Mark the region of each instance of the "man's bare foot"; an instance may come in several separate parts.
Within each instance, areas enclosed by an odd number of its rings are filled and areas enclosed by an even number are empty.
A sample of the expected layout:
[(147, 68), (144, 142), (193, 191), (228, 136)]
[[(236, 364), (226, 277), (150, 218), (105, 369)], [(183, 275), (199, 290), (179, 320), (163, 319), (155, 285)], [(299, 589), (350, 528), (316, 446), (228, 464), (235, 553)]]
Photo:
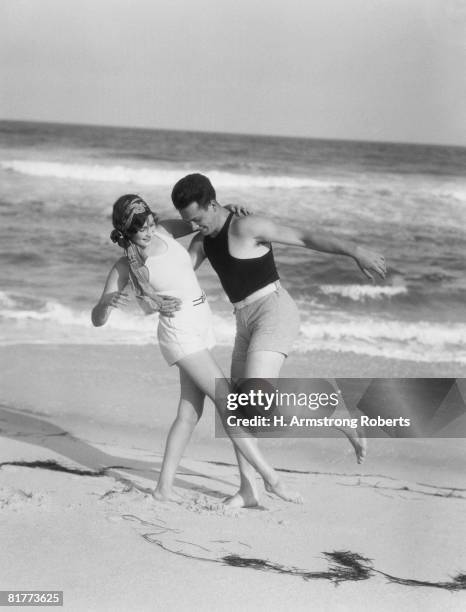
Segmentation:
[(184, 501), (184, 497), (177, 493), (172, 489), (167, 489), (157, 488), (151, 492), (155, 500), (165, 502), (180, 502)]
[(259, 499), (258, 494), (256, 488), (247, 483), (241, 485), (239, 490), (233, 495), (225, 499), (223, 503), (226, 507), (233, 508), (246, 508), (255, 507), (259, 504)]
[(365, 433), (363, 429), (359, 427), (355, 429), (349, 428), (338, 428), (348, 439), (354, 450), (356, 455), (356, 459), (358, 464), (362, 464), (366, 458), (367, 448), (367, 439)]
[(246, 496), (239, 491), (231, 496), (227, 498), (223, 501), (224, 506), (231, 508), (246, 508), (257, 507), (259, 502), (258, 499), (252, 496)]
[(297, 492), (293, 492), (288, 489), (279, 478), (274, 482), (264, 482), (265, 489), (269, 492), (276, 495), (285, 501), (298, 504), (303, 504), (303, 499), (301, 495)]

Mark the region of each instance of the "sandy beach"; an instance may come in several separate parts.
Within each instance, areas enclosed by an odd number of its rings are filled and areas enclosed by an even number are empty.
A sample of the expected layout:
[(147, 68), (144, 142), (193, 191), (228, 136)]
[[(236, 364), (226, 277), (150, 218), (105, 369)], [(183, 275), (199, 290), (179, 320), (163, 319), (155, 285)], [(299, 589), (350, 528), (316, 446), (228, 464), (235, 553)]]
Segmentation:
[[(158, 477), (166, 433), (176, 407), (177, 370), (165, 366), (156, 347), (27, 345), (1, 348), (0, 491), (2, 553), (0, 567), (3, 590), (63, 590), (65, 610), (229, 610), (284, 609), (353, 610), (463, 610), (466, 568), (464, 505), (464, 439), (371, 439), (367, 461), (359, 466), (345, 438), (263, 440), (264, 451), (287, 483), (302, 492), (304, 505), (288, 504), (263, 492), (258, 509), (225, 510), (220, 501), (236, 490), (238, 478), (230, 442), (214, 437), (213, 405), (207, 404), (175, 483), (186, 500), (180, 504), (155, 502), (149, 493)], [(355, 355), (317, 353), (291, 357), (284, 370), (283, 376), (355, 376)], [(461, 368), (450, 363), (437, 366), (357, 357), (359, 376), (462, 376)], [(215, 353), (227, 372), (228, 352), (222, 348)]]

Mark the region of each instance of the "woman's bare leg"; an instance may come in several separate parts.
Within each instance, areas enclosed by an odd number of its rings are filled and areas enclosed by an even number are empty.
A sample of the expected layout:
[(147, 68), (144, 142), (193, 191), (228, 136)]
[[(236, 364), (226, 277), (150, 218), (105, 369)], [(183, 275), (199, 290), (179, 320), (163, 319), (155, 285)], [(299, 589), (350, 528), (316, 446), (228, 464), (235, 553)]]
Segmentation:
[[(190, 376), (199, 389), (214, 401), (225, 428), (240, 456), (261, 475), (268, 490), (286, 501), (301, 503), (302, 499), (299, 494), (288, 491), (279, 478), (276, 472), (267, 462), (258, 448), (257, 443), (248, 432), (243, 431), (243, 437), (232, 436), (226, 423), (228, 412), (225, 404), (216, 400), (215, 394), (216, 388), (216, 378), (221, 392), (221, 396), (226, 397), (230, 390), (229, 384), (220, 368), (209, 351), (205, 350), (184, 358), (178, 362), (179, 367)], [(256, 498), (253, 505), (258, 503)]]
[(178, 412), (168, 434), (165, 449), (160, 476), (156, 488), (153, 493), (155, 499), (162, 501), (178, 501), (182, 499), (174, 490), (173, 486), (178, 466), (197, 423), (202, 415), (205, 395), (194, 383), (181, 367), (179, 371), (181, 392), (178, 408)]

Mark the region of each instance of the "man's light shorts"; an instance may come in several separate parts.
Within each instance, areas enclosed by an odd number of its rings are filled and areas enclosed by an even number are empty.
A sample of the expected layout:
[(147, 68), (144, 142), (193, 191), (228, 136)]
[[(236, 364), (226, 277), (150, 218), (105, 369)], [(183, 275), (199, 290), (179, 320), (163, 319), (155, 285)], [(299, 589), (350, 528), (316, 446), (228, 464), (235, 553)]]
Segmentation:
[(288, 293), (283, 287), (279, 287), (276, 291), (246, 306), (235, 311), (236, 319), (236, 335), (232, 358), (233, 361), (245, 361), (248, 353), (254, 351), (269, 351), (281, 353), (287, 356), (299, 332), (299, 315), (297, 305)]
[(158, 338), (161, 351), (168, 364), (172, 365), (184, 357), (205, 349), (211, 349), (215, 344), (215, 338), (212, 323), (212, 314), (207, 301), (197, 305), (183, 303), (181, 310), (175, 312), (175, 316), (170, 317), (159, 315)]

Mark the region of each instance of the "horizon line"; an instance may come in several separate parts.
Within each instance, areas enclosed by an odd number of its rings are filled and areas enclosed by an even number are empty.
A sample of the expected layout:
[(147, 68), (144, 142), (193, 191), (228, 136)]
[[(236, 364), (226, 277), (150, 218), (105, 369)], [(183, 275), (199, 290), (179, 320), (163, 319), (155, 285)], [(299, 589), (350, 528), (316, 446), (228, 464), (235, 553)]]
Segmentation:
[(49, 120), (0, 118), (0, 122), (7, 123), (24, 123), (57, 125), (81, 127), (96, 127), (114, 129), (168, 132), (180, 132), (196, 134), (211, 134), (231, 136), (238, 136), (258, 138), (277, 138), (282, 139), (307, 140), (337, 142), (352, 142), (366, 144), (383, 144), (405, 146), (424, 146), (439, 147), (466, 148), (466, 144), (439, 143), (389, 140), (369, 140), (362, 138), (340, 138), (316, 136), (301, 136), (278, 134), (267, 134), (226, 131), (172, 128), (152, 127), (137, 125), (132, 126), (126, 125), (109, 124), (78, 122), (55, 121)]

